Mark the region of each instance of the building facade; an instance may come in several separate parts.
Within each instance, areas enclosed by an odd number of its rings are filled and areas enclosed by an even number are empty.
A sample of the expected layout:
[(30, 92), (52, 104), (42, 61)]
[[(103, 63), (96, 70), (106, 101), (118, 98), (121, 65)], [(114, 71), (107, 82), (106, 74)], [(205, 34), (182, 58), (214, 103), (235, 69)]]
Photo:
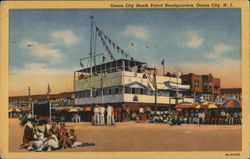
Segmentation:
[[(24, 96), (10, 96), (9, 99), (9, 104), (10, 106), (21, 107), (25, 107), (29, 105), (30, 100), (30, 98), (32, 102), (43, 101), (43, 100), (47, 100), (47, 95), (45, 94), (42, 94), (38, 95), (32, 95), (29, 97), (28, 95)], [(51, 94), (50, 93), (49, 98), (51, 102), (52, 106), (66, 106), (73, 105), (73, 103), (72, 92), (62, 92), (64, 93), (55, 94)]]
[[(115, 106), (120, 106), (124, 104), (131, 107), (132, 109), (141, 106), (154, 106), (156, 101), (157, 105), (161, 106), (165, 106), (176, 103), (184, 101), (193, 102), (193, 98), (185, 98), (182, 96), (184, 92), (191, 88), (187, 85), (183, 85), (181, 78), (154, 75), (157, 71), (153, 68), (149, 68), (146, 63), (136, 61), (132, 60), (121, 59), (121, 60), (114, 61), (92, 67), (93, 74), (92, 78), (90, 75), (90, 68), (86, 68), (75, 72), (74, 75), (74, 90), (75, 94), (74, 99), (74, 104), (80, 106), (86, 106), (98, 104), (102, 104), (104, 105), (111, 104)], [(177, 97), (176, 93), (178, 93), (179, 99), (175, 100), (173, 98)]]
[(194, 98), (195, 98), (196, 102), (201, 102), (207, 100), (211, 101), (215, 101), (220, 95), (220, 80), (219, 78), (215, 78), (211, 75), (213, 74), (203, 75), (198, 75), (191, 73), (187, 74), (182, 75), (182, 84), (186, 85), (190, 85), (190, 89), (193, 94)]
[(225, 100), (232, 98), (239, 100), (241, 100), (242, 94), (242, 89), (240, 88), (221, 88), (221, 98)]

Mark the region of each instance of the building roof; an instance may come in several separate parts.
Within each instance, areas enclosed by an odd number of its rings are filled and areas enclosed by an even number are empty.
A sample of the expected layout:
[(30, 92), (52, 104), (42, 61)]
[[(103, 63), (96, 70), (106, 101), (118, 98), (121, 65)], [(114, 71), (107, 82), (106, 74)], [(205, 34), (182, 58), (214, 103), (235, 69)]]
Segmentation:
[[(111, 67), (121, 67), (124, 60), (125, 66), (126, 67), (130, 67), (139, 66), (147, 63), (143, 62), (141, 62), (134, 60), (122, 59), (118, 59), (120, 60), (117, 60), (101, 64), (93, 66), (92, 68), (92, 72), (104, 71), (106, 68), (106, 67), (110, 68)], [(80, 72), (89, 73), (91, 67), (89, 67), (79, 70), (78, 70), (75, 72)], [(153, 70), (155, 69), (151, 68), (147, 67), (148, 70)]]
[[(50, 99), (65, 98), (71, 98), (72, 92), (62, 92), (64, 93), (56, 94), (50, 94), (49, 97)], [(28, 95), (24, 96), (11, 96), (9, 97), (9, 101), (28, 101), (29, 99)], [(41, 94), (39, 95), (31, 95), (32, 100), (42, 100), (47, 99), (47, 98), (46, 94)]]

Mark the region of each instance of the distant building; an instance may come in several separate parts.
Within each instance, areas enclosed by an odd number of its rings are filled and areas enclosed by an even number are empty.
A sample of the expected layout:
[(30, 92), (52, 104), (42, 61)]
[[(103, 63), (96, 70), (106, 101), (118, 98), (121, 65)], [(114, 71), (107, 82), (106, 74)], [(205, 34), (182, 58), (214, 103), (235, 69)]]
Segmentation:
[(203, 75), (198, 75), (191, 73), (187, 74), (182, 75), (182, 84), (186, 85), (190, 85), (190, 89), (196, 99), (197, 97), (196, 102), (197, 102), (205, 100), (211, 100), (213, 101), (220, 96), (220, 80), (219, 78), (215, 78), (211, 75), (213, 74)]
[[(57, 105), (73, 105), (72, 92), (62, 92), (64, 93), (54, 94), (50, 94), (49, 97), (50, 100), (52, 105), (56, 106)], [(25, 96), (10, 96), (9, 99), (9, 105), (17, 106), (21, 107), (24, 106), (28, 106), (29, 104), (29, 96), (27, 95)], [(31, 95), (30, 97), (33, 102), (44, 100), (48, 99), (47, 98), (46, 94), (42, 94), (38, 95)]]

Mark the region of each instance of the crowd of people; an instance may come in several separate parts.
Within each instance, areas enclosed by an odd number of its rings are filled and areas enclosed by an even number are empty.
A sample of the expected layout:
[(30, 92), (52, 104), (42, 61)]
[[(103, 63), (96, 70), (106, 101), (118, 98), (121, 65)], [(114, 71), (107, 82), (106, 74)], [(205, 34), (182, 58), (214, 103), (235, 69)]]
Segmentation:
[(24, 126), (24, 129), (23, 142), (19, 147), (20, 149), (25, 148), (30, 151), (48, 151), (57, 150), (62, 148), (67, 149), (65, 148), (70, 148), (82, 146), (95, 146), (95, 144), (93, 143), (82, 143), (78, 141), (76, 134), (74, 129), (70, 129), (68, 130), (65, 125), (65, 123), (57, 123), (53, 122), (52, 124), (46, 124), (42, 126), (43, 130), (37, 126), (36, 121), (32, 119), (29, 119), (25, 121), (27, 122), (21, 121), (20, 125)]
[(227, 124), (228, 125), (237, 124), (241, 124), (242, 115), (241, 111), (235, 111), (237, 110), (232, 111), (228, 110), (222, 110), (218, 109), (210, 110), (192, 110), (194, 109), (188, 110), (189, 109), (185, 110), (175, 110), (171, 112), (166, 111), (156, 114), (152, 115), (151, 122), (155, 123), (159, 122), (160, 123), (167, 123), (171, 125), (179, 124), (210, 124), (223, 125)]
[[(110, 105), (108, 105), (106, 109), (104, 106), (100, 106), (96, 105), (93, 111), (94, 113), (93, 118), (92, 116), (92, 121), (93, 125), (103, 126), (104, 125), (113, 125), (115, 124), (114, 113), (114, 108)], [(105, 115), (106, 117), (106, 123), (105, 120)]]
[(159, 111), (152, 111), (150, 107), (140, 107), (136, 110), (129, 110), (129, 108), (124, 105), (122, 107), (114, 108), (109, 105), (106, 109), (104, 106), (100, 106), (96, 105), (93, 111), (94, 113), (92, 120), (94, 125), (110, 125), (115, 124), (115, 122), (135, 121), (139, 123), (147, 121), (154, 123), (166, 123), (171, 125), (182, 124), (211, 124), (222, 125), (229, 124), (227, 125), (237, 124), (241, 124), (242, 115), (241, 110), (237, 109), (179, 109), (174, 109), (170, 111), (169, 110)]

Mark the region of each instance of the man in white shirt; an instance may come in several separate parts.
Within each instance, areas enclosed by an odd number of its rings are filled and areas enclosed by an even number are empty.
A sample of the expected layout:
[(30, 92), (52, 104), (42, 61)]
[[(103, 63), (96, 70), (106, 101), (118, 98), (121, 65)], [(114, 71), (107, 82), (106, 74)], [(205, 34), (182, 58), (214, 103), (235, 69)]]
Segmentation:
[(110, 105), (108, 105), (107, 110), (107, 125), (111, 125), (112, 115), (112, 109)]
[(99, 116), (100, 110), (98, 106), (96, 105), (94, 109), (94, 115), (95, 125), (100, 125), (100, 120), (99, 119), (100, 117)]
[(39, 149), (37, 150), (39, 151), (46, 147), (48, 147), (47, 151), (51, 151), (53, 149), (58, 149), (59, 147), (59, 142), (57, 136), (54, 134), (52, 129), (49, 130), (49, 135), (48, 137), (44, 142), (43, 146)]
[(102, 105), (100, 108), (100, 125), (105, 125), (105, 118), (104, 117), (105, 109)]

